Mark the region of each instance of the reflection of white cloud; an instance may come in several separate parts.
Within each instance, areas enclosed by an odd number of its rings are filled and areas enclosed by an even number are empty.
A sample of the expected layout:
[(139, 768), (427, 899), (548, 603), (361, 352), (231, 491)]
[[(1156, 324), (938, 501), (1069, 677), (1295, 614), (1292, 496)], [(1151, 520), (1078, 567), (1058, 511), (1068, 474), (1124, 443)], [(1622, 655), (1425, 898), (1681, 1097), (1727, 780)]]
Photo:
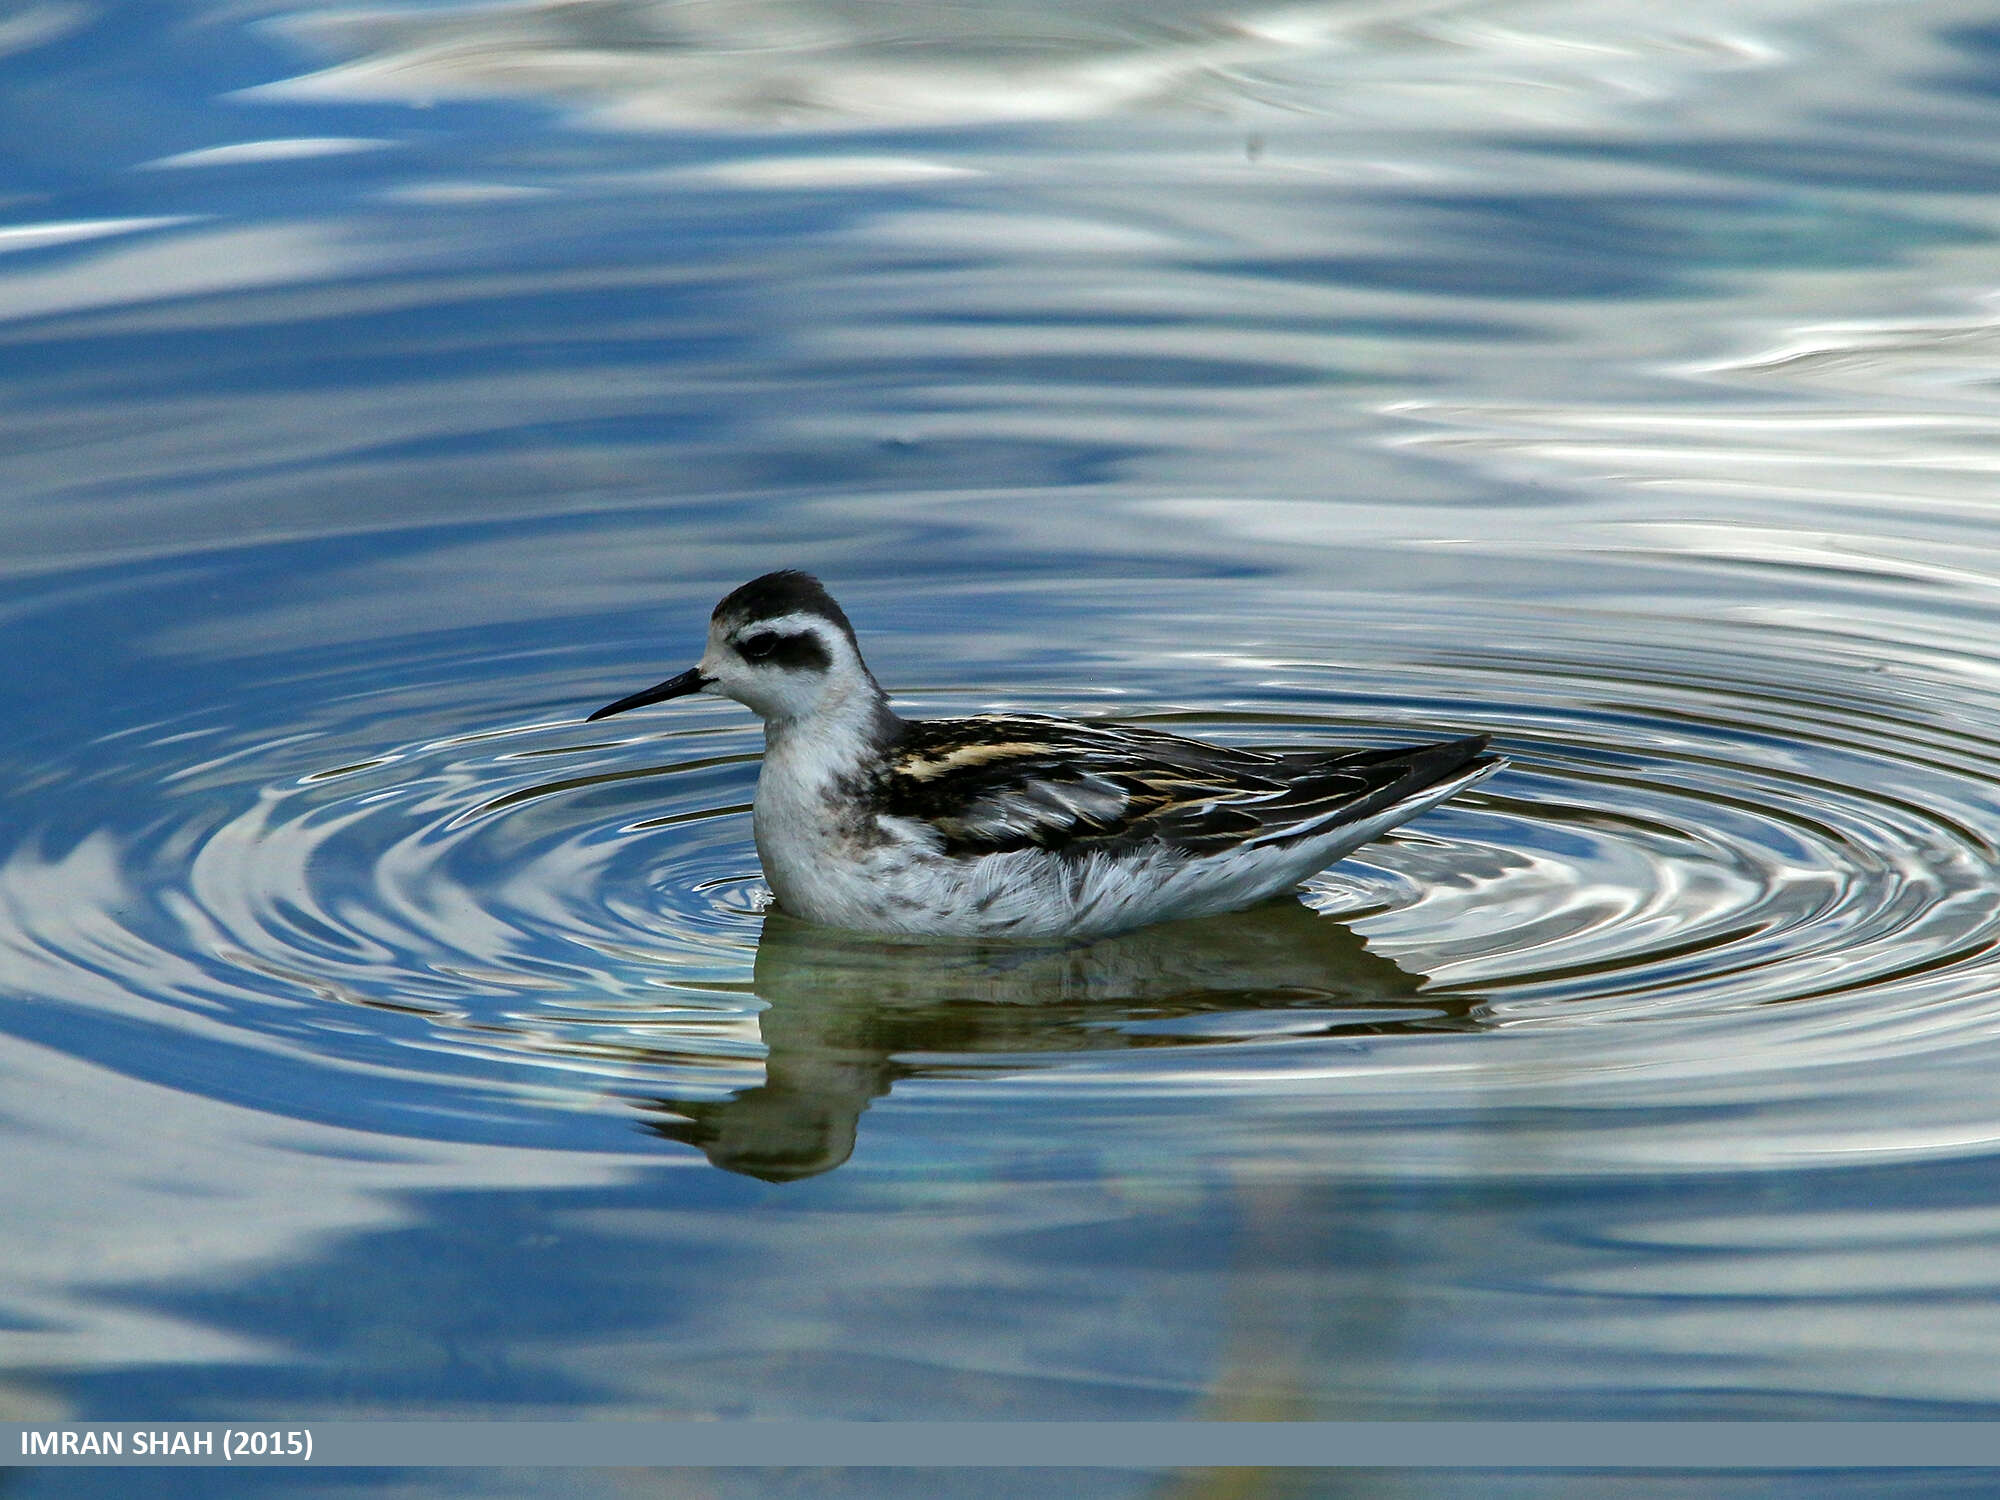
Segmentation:
[(1993, 597), (2000, 594), (2000, 558), (1990, 527), (1993, 486), (2000, 464), (1991, 373), (2000, 350), (2000, 298), (1987, 297), (1968, 315), (1801, 326), (1781, 331), (1747, 355), (1682, 363), (1682, 401), (1632, 404), (1399, 401), (1382, 410), (1406, 426), (1396, 445), (1497, 473), (1511, 484), (1584, 486), (1599, 502), (1553, 537), (1523, 532), (1524, 543), (1542, 554), (1554, 549), (1785, 569), (1798, 578), (1907, 592), (1911, 586)]
[(320, 71), (252, 91), (267, 97), (428, 101), (450, 97), (523, 94), (566, 101), (617, 127), (641, 129), (873, 121), (944, 124), (984, 121), (1082, 119), (1149, 109), (1280, 116), (1305, 113), (1430, 129), (1440, 121), (1585, 126), (1609, 111), (1686, 94), (1691, 77), (1770, 65), (1780, 54), (1751, 28), (1797, 13), (1798, 3), (1710, 6), (1473, 5), (1428, 0), (1238, 7), (1196, 3), (1081, 5), (867, 6), (832, 0), (738, 0), (725, 4), (664, 3), (660, 0), (513, 0), (440, 10), (321, 12), (286, 20), (287, 31), (341, 60)]
[(113, 1294), (134, 1286), (189, 1285), (226, 1280), (278, 1262), (306, 1259), (328, 1237), (384, 1228), (411, 1218), (396, 1196), (426, 1189), (577, 1187), (619, 1182), (639, 1163), (657, 1171), (678, 1160), (655, 1150), (629, 1157), (389, 1139), (372, 1132), (286, 1119), (104, 1070), (18, 1039), (8, 1039), (0, 1057), (9, 1115), (0, 1129), (10, 1169), (0, 1176), (0, 1222), (12, 1226), (0, 1275), (0, 1344), (7, 1366), (65, 1371), (281, 1357), (217, 1328), (201, 1327)]
[(297, 160), (370, 152), (388, 148), (393, 142), (378, 139), (338, 137), (301, 137), (249, 141), (183, 152), (143, 164), (146, 169), (195, 168)]
[[(1582, 1350), (1608, 1357), (1685, 1365), (1685, 1389), (1740, 1389), (1772, 1372), (1815, 1366), (1837, 1371), (1840, 1390), (1878, 1398), (1989, 1401), (2000, 1369), (2000, 1306), (1993, 1298), (2000, 1275), (2000, 1223), (1989, 1208), (1933, 1207), (1901, 1203), (1883, 1208), (1607, 1223), (1597, 1233), (1614, 1253), (1544, 1272), (1542, 1285), (1577, 1312), (1553, 1319), (1542, 1336), (1569, 1361)], [(1952, 1307), (1949, 1317), (1911, 1316), (1912, 1309), (1926, 1304)], [(1680, 1309), (1670, 1322), (1641, 1310), (1664, 1305)], [(1790, 1304), (1787, 1316), (1761, 1315), (1778, 1297)]]
[(72, 3), (29, 4), (11, 15), (0, 18), (0, 56), (26, 51), (49, 43), (82, 28), (92, 17), (92, 8)]
[(0, 227), (0, 254), (46, 248), (185, 224), (194, 221), (186, 216), (153, 216), (149, 217), (59, 221)]
[(978, 175), (974, 168), (915, 158), (829, 155), (731, 161), (692, 169), (692, 175), (734, 186), (781, 189), (838, 186), (870, 186)]
[(0, 320), (19, 319), (92, 308), (321, 279), (357, 269), (360, 256), (325, 231), (299, 224), (258, 228), (228, 228), (168, 235), (41, 269), (15, 272), (0, 280)]
[(483, 182), (430, 182), (410, 184), (386, 190), (381, 196), (387, 201), (429, 206), (466, 206), (522, 200), (551, 196), (553, 189), (524, 185)]

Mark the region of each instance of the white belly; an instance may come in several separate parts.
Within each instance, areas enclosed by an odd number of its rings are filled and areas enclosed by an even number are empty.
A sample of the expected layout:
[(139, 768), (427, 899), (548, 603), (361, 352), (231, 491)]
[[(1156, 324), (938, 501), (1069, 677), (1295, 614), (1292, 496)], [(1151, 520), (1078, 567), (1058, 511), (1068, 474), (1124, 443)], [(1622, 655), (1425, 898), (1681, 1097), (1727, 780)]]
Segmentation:
[(822, 925), (894, 935), (988, 938), (1078, 936), (1115, 932), (1170, 916), (1200, 915), (1250, 904), (1292, 884), (1298, 875), (1268, 858), (1236, 856), (1228, 861), (1192, 860), (1170, 851), (1109, 857), (1064, 858), (1038, 849), (955, 859), (940, 855), (921, 832), (886, 819), (872, 821), (863, 839), (835, 826), (812, 824), (764, 797), (760, 786), (755, 835), (763, 869), (780, 906), (790, 914)]

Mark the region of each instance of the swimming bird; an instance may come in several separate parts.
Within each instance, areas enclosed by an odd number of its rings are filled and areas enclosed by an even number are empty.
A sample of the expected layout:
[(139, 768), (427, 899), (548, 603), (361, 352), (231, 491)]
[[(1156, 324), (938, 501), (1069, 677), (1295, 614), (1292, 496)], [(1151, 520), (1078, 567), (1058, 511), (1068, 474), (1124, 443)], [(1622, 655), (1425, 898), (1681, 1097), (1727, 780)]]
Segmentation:
[(711, 692), (744, 704), (763, 719), (767, 744), (754, 799), (754, 838), (764, 873), (781, 909), (817, 924), (879, 934), (986, 938), (1098, 936), (1166, 919), (1238, 911), (1289, 889), (1359, 846), (1500, 768), (1483, 735), (1405, 748), (1256, 750), (1217, 745), (1144, 728), (1011, 712), (918, 722), (899, 717), (864, 660), (848, 617), (815, 577), (791, 569), (759, 576), (725, 596), (712, 612), (706, 649), (696, 667), (590, 713), (591, 721), (694, 693)]

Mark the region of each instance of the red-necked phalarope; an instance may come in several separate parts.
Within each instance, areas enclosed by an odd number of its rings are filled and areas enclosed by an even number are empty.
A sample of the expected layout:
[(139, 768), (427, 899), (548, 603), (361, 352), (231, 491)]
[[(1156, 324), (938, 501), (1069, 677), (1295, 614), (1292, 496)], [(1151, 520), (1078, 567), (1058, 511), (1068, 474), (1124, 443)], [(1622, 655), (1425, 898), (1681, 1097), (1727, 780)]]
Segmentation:
[(1481, 736), (1413, 747), (1339, 751), (1234, 749), (1144, 729), (1015, 713), (913, 723), (897, 716), (863, 659), (847, 616), (813, 576), (785, 570), (755, 579), (726, 596), (712, 614), (706, 651), (696, 667), (588, 715), (593, 720), (692, 693), (711, 691), (745, 704), (764, 720), (767, 745), (754, 802), (754, 837), (765, 874), (783, 910), (823, 925), (887, 934), (985, 937), (1101, 935), (1165, 919), (1238, 910), (1273, 896), (1503, 765)]

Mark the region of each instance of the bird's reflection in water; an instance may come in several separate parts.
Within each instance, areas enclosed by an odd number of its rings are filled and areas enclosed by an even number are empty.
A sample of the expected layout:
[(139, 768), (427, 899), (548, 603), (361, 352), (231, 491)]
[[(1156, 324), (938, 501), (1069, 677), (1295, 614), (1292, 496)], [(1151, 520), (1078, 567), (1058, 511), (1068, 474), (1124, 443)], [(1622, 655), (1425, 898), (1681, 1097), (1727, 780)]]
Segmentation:
[(1469, 1027), (1467, 999), (1419, 995), (1422, 978), (1367, 950), (1352, 929), (1289, 898), (1246, 912), (1165, 924), (1095, 941), (1031, 946), (892, 942), (805, 924), (773, 911), (764, 927), (754, 970), (755, 990), (770, 1006), (759, 1018), (767, 1055), (765, 1083), (723, 1101), (644, 1100), (649, 1127), (672, 1140), (696, 1146), (718, 1167), (770, 1181), (803, 1179), (839, 1167), (853, 1153), (859, 1116), (901, 1078), (980, 1067), (1035, 1066), (1056, 1053), (1245, 1040), (1276, 1035), (1354, 1035)]

